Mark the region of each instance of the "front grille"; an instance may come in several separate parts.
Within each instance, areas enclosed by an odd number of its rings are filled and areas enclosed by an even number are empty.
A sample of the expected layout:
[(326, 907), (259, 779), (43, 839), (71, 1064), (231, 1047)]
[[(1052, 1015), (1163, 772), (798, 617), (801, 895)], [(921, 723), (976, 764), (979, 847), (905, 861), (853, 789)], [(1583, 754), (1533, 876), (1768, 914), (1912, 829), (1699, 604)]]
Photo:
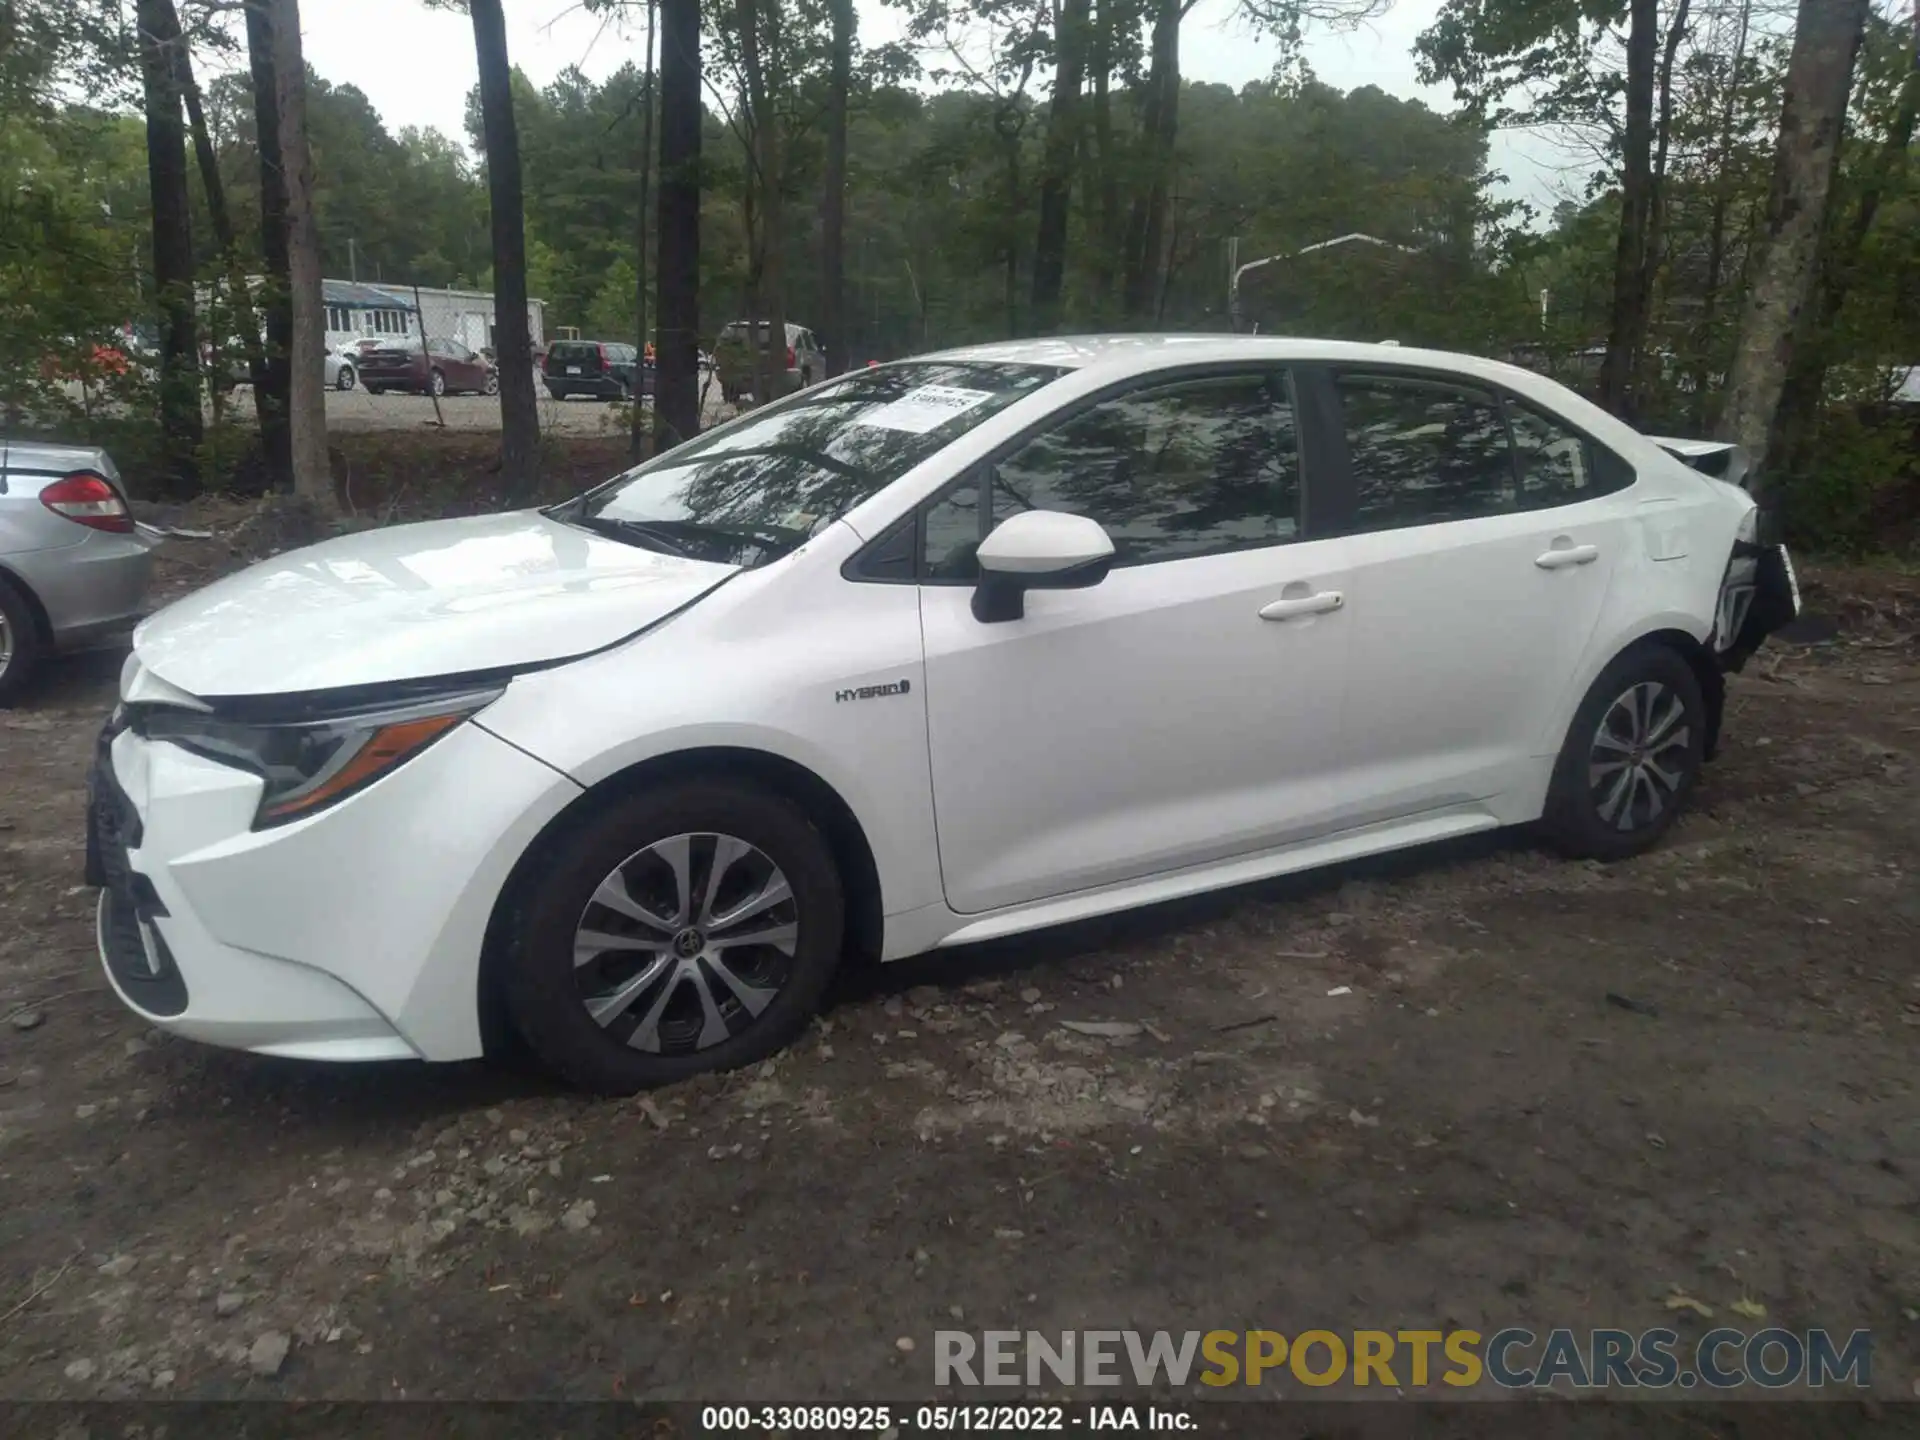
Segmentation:
[(186, 1010), (188, 996), (185, 982), (155, 922), (169, 913), (149, 878), (133, 868), (128, 851), (142, 843), (143, 827), (138, 813), (117, 780), (110, 758), (111, 740), (126, 720), (118, 716), (103, 730), (88, 783), (87, 852), (87, 882), (104, 890), (101, 936), (104, 961), (122, 989), (138, 1008), (157, 1016), (174, 1016)]

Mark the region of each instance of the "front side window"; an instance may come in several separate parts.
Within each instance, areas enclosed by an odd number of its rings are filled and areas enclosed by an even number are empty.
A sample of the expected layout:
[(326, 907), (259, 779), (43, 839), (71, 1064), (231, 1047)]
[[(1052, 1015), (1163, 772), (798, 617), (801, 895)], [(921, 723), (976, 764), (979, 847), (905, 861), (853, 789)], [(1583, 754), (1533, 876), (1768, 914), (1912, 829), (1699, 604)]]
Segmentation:
[(864, 371), (812, 389), (768, 412), (751, 412), (548, 512), (557, 519), (647, 547), (724, 563), (755, 565), (779, 558), (967, 432), (1039, 389), (1062, 372), (1051, 366), (927, 361)]
[(1514, 458), (1501, 405), (1493, 396), (1465, 387), (1410, 377), (1336, 376), (1355, 491), (1355, 529), (1365, 532), (1446, 522), (1510, 512), (1516, 505)]
[[(1189, 558), (1282, 543), (1298, 534), (1300, 510), (1299, 448), (1291, 398), (1283, 375), (1262, 372), (1197, 378), (1150, 386), (1100, 402), (1026, 443), (992, 467), (992, 511), (984, 530), (1027, 508), (1086, 515), (1100, 523), (1114, 542), (1117, 567)], [(932, 579), (971, 579), (976, 572), (972, 551), (983, 537), (976, 486), (962, 485), (929, 508), (924, 519), (924, 564)]]

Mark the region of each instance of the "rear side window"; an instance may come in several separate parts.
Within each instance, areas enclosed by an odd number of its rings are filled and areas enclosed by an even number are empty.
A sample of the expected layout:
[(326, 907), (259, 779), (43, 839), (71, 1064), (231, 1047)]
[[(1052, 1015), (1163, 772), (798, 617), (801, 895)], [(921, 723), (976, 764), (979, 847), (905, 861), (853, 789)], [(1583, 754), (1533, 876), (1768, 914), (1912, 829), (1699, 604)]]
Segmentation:
[(1509, 402), (1507, 409), (1514, 442), (1521, 507), (1530, 509), (1552, 507), (1588, 499), (1616, 487), (1604, 482), (1597, 472), (1594, 447), (1586, 438), (1521, 405)]
[(1463, 387), (1409, 377), (1342, 375), (1335, 377), (1354, 482), (1354, 529), (1364, 532), (1446, 522), (1510, 512), (1517, 504), (1513, 450), (1501, 404), (1493, 395)]
[(576, 362), (589, 358), (598, 359), (598, 348), (581, 341), (554, 342), (549, 351), (552, 358), (563, 361)]

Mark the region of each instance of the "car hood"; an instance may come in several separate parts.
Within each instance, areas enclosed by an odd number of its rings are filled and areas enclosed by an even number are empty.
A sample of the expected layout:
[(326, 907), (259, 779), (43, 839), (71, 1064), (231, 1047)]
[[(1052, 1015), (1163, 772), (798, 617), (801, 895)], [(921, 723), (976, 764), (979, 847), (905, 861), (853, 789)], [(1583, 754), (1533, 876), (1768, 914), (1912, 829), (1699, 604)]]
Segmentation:
[(655, 553), (559, 523), (535, 511), (384, 528), (345, 536), (261, 562), (167, 606), (137, 628), (133, 648), (142, 665), (173, 686), (202, 697), (283, 694), (442, 676), (560, 660), (591, 652), (634, 634), (702, 595), (735, 573), (737, 567)]

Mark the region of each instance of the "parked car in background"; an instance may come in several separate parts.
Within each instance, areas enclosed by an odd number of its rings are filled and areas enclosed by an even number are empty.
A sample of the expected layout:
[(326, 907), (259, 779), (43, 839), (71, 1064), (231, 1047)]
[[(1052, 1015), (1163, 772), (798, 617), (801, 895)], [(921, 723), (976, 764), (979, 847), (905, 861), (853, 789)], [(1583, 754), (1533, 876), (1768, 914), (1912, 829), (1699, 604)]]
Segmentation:
[(17, 697), (47, 654), (80, 649), (122, 638), (144, 612), (151, 566), (150, 543), (137, 532), (115, 466), (102, 449), (0, 439), (0, 707)]
[(358, 352), (345, 345), (337, 349), (330, 347), (324, 354), (324, 382), (329, 388), (341, 391), (352, 391), (356, 385)]
[(1472, 356), (1315, 340), (1192, 335), (1031, 340), (957, 350), (848, 374), (705, 433), (559, 506), (354, 533), (262, 562), (170, 606), (141, 627), (95, 762), (88, 850), (104, 969), (119, 995), (155, 1024), (201, 1040), (309, 1060), (472, 1059), (495, 1016), (574, 1083), (622, 1092), (764, 1058), (803, 1030), (843, 957), (891, 961), (1503, 826), (1532, 824), (1570, 855), (1613, 861), (1653, 846), (1682, 811), (1720, 741), (1725, 678), (1799, 608), (1786, 551), (1762, 540), (1756, 503), (1543, 376)]
[(542, 365), (542, 380), (551, 398), (564, 399), (577, 394), (602, 399), (631, 399), (634, 395), (653, 393), (653, 361), (642, 357), (634, 345), (617, 342), (582, 340), (557, 340), (550, 345)]
[[(755, 366), (748, 333), (753, 330), (763, 350), (768, 344), (769, 322), (735, 321), (722, 328), (713, 356), (722, 388), (723, 399), (733, 404), (755, 389)], [(811, 331), (800, 325), (787, 323), (784, 356), (773, 357), (773, 367), (782, 396), (826, 377), (825, 351)]]
[(415, 337), (363, 346), (358, 359), (358, 381), (370, 395), (392, 390), (424, 394), (477, 393), (492, 394), (498, 391), (498, 368), (460, 342), (446, 339), (429, 339), (423, 348), (421, 341)]

